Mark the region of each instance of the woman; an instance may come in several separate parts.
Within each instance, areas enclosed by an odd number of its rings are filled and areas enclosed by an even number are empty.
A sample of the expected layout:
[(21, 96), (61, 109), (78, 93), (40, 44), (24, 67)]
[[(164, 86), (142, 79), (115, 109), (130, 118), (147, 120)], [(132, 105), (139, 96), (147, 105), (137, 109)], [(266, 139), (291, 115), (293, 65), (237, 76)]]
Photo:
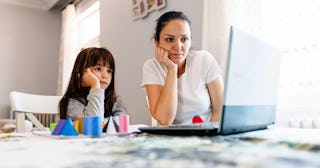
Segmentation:
[(192, 117), (196, 114), (200, 114), (206, 121), (215, 122), (220, 120), (222, 96), (223, 92), (223, 83), (221, 75), (221, 70), (211, 54), (205, 51), (190, 51), (191, 41), (191, 37), (190, 22), (186, 15), (181, 12), (171, 11), (162, 15), (157, 21), (154, 37), (156, 50), (155, 53), (155, 58), (146, 61), (143, 68), (143, 79), (141, 85), (146, 88), (151, 114), (157, 120), (160, 125), (165, 125), (191, 123)]

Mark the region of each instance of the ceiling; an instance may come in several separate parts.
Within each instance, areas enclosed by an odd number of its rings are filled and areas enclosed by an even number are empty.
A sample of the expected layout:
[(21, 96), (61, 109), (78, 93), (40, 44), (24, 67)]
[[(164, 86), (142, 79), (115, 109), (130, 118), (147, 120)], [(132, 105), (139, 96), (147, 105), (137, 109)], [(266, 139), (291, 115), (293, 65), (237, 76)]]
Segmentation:
[(46, 11), (56, 8), (64, 8), (62, 7), (69, 3), (73, 1), (71, 0), (0, 0), (0, 4), (5, 4), (21, 6), (26, 7), (39, 9), (44, 10), (48, 10)]

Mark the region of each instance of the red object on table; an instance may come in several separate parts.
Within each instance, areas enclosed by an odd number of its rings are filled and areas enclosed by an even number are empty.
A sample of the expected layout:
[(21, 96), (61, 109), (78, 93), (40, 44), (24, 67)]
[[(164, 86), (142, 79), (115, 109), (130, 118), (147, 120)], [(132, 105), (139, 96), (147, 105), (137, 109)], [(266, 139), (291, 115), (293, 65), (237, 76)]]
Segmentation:
[(192, 121), (193, 125), (195, 123), (200, 123), (204, 122), (204, 120), (201, 116), (197, 114), (198, 115), (194, 115), (193, 119), (192, 117)]

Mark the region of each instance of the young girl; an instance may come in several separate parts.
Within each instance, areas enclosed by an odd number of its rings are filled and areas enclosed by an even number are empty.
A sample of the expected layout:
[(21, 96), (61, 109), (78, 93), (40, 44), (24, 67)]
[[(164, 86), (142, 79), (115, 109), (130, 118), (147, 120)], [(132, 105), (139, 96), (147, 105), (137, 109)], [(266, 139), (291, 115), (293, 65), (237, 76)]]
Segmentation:
[(66, 92), (59, 104), (60, 116), (61, 119), (65, 119), (70, 116), (74, 121), (79, 116), (100, 116), (104, 118), (111, 116), (115, 116), (121, 114), (127, 114), (125, 109), (119, 102), (116, 95), (114, 85), (115, 64), (114, 59), (110, 51), (104, 48), (86, 48), (79, 53), (76, 59), (72, 72), (70, 81)]

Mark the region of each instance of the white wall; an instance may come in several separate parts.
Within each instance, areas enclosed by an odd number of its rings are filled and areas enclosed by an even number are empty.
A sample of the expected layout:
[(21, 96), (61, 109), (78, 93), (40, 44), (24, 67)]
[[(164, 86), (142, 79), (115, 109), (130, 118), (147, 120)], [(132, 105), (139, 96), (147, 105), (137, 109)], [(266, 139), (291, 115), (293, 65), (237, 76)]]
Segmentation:
[(109, 48), (115, 57), (116, 65), (116, 88), (130, 114), (130, 123), (141, 123), (150, 124), (150, 115), (146, 107), (145, 98), (145, 90), (139, 86), (142, 78), (142, 67), (144, 62), (148, 59), (154, 57), (154, 48), (152, 38), (155, 26), (155, 20), (163, 13), (170, 10), (177, 10), (185, 12), (191, 21), (192, 33), (192, 47), (195, 49), (201, 49), (201, 43), (202, 19), (203, 0), (167, 0), (167, 7), (158, 11), (154, 11), (145, 18), (141, 20), (132, 21), (131, 8), (132, 10), (132, 0), (101, 0), (101, 38), (100, 42), (102, 46)]
[(0, 118), (8, 118), (10, 109), (9, 94), (10, 91), (14, 90), (38, 94), (47, 94), (52, 95), (56, 94), (57, 88), (58, 69), (59, 49), (61, 22), (61, 17), (59, 12), (51, 12), (28, 8), (6, 5), (0, 5), (0, 87)]

